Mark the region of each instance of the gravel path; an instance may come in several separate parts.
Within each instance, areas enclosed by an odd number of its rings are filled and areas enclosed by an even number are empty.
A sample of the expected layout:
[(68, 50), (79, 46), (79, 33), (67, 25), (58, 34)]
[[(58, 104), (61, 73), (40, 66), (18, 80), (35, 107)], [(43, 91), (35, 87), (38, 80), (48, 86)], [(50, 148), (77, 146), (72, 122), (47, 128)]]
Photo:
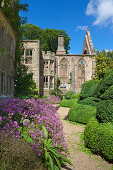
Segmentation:
[(84, 130), (85, 126), (83, 125), (78, 125), (72, 124), (66, 120), (68, 116), (69, 108), (60, 107), (58, 110), (58, 112), (60, 115), (60, 117), (64, 127), (64, 131), (67, 141), (67, 142), (69, 146), (69, 158), (73, 164), (74, 167), (72, 169), (72, 167), (68, 165), (65, 167), (61, 169), (64, 170), (97, 170), (113, 170), (112, 167), (113, 164), (110, 164), (105, 161), (99, 156), (90, 154), (90, 155), (85, 153), (81, 151), (80, 141), (80, 137)]

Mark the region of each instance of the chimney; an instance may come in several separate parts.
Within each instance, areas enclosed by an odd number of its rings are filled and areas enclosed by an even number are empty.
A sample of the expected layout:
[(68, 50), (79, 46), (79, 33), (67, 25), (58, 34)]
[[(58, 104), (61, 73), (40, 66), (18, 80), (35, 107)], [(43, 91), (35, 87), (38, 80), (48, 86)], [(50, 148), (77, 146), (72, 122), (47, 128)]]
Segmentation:
[(58, 38), (58, 50), (57, 48), (56, 54), (66, 54), (66, 52), (64, 48), (64, 36), (63, 35), (59, 35)]

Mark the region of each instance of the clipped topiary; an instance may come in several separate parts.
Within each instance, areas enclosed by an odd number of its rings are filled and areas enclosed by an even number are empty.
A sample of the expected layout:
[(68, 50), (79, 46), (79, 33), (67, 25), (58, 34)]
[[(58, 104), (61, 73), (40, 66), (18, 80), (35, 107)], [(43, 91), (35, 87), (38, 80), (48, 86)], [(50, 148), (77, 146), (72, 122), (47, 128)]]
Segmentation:
[(113, 85), (109, 87), (100, 97), (100, 99), (104, 100), (113, 99)]
[(93, 97), (89, 97), (82, 100), (78, 100), (80, 101), (77, 103), (85, 105), (90, 105), (96, 107), (98, 102), (100, 101), (100, 99)]
[(70, 108), (74, 105), (77, 104), (78, 100), (79, 99), (74, 99), (66, 100), (68, 99), (63, 99), (60, 104), (61, 107), (66, 107)]
[(70, 99), (75, 98), (74, 93), (73, 91), (68, 91), (65, 95), (65, 99)]
[(93, 116), (87, 124), (85, 128), (84, 133), (85, 144), (88, 148), (92, 149), (90, 150), (96, 153), (98, 153), (100, 149), (100, 136), (98, 136), (98, 130), (97, 132), (98, 126), (98, 120), (94, 117)]
[(102, 123), (107, 122), (113, 122), (113, 100), (106, 100), (99, 102), (97, 105), (97, 110), (96, 117), (99, 121), (100, 122), (104, 122)]
[(75, 99), (79, 99), (80, 97), (80, 93), (76, 93), (78, 94), (75, 94)]
[(103, 133), (101, 137), (101, 141), (100, 146), (101, 152), (104, 156), (104, 157), (113, 162), (113, 125), (110, 123), (107, 123), (103, 124)]
[(97, 80), (91, 80), (87, 81), (83, 84), (82, 89), (80, 95), (80, 100), (88, 97), (93, 97), (96, 89), (98, 85), (99, 81)]
[(107, 72), (103, 79), (102, 79), (98, 85), (94, 95), (98, 98), (112, 85), (113, 85), (113, 70), (109, 70), (111, 71)]
[(94, 107), (86, 105), (77, 104), (75, 105), (70, 109), (69, 113), (69, 117), (68, 118), (70, 121), (77, 122), (84, 124), (88, 124), (87, 123), (92, 116), (96, 116), (96, 107)]
[(106, 123), (98, 123), (97, 119), (93, 117), (92, 117), (86, 126), (84, 132), (85, 145), (93, 151), (93, 152), (98, 153), (104, 156), (107, 160), (112, 161), (113, 161), (113, 124), (109, 123), (110, 122)]

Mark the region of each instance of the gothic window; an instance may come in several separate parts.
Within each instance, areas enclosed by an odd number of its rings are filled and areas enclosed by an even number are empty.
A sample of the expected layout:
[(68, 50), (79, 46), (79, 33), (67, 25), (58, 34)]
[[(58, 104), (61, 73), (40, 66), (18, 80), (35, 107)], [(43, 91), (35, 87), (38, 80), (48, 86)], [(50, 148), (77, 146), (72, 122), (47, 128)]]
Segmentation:
[(54, 62), (52, 61), (50, 61), (50, 70), (53, 70), (54, 68)]
[(68, 73), (68, 69), (69, 65), (67, 59), (63, 58), (60, 63), (59, 70), (59, 75), (61, 82), (60, 88), (67, 88), (68, 84), (68, 80), (69, 76)]
[(78, 77), (77, 84), (78, 88), (81, 88), (82, 85), (85, 81), (85, 61), (82, 59), (80, 59), (78, 63)]
[(44, 77), (44, 88), (48, 88), (48, 77)]
[(32, 64), (32, 50), (31, 49), (27, 49), (26, 52), (25, 60), (25, 64)]

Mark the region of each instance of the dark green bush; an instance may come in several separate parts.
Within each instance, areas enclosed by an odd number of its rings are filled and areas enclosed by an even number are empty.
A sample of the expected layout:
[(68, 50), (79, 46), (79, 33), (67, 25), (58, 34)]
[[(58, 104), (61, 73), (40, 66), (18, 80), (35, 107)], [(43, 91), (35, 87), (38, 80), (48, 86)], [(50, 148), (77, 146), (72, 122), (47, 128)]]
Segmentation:
[(73, 91), (68, 91), (65, 95), (65, 99), (70, 99), (75, 98), (74, 93)]
[(98, 85), (94, 95), (98, 98), (112, 85), (113, 85), (113, 70), (112, 70), (107, 73), (106, 74), (103, 79), (102, 79)]
[(69, 99), (63, 99), (60, 104), (60, 106), (65, 107), (71, 108), (73, 105), (77, 104), (78, 100), (79, 99), (73, 99), (67, 100)]
[(86, 105), (90, 105), (96, 107), (98, 102), (100, 101), (100, 99), (93, 97), (89, 97), (82, 100), (79, 100), (78, 103), (81, 104)]
[(98, 85), (99, 81), (97, 80), (90, 80), (88, 81), (87, 81), (83, 84), (82, 89), (80, 95), (80, 99), (83, 99), (89, 97), (93, 97), (96, 89)]
[(100, 102), (97, 104), (97, 110), (96, 117), (99, 121), (100, 122), (104, 122), (102, 123), (107, 122), (113, 122), (113, 100), (104, 100)]
[(104, 100), (113, 99), (113, 85), (109, 87), (100, 97), (100, 99)]
[(96, 116), (96, 107), (94, 107), (86, 105), (77, 104), (75, 105), (70, 109), (69, 114), (69, 115), (68, 119), (74, 122), (78, 122), (83, 124), (87, 124), (87, 123), (91, 117)]
[(94, 118), (91, 118), (87, 125), (86, 125), (84, 133), (84, 137), (86, 146), (90, 148), (93, 152), (98, 153), (102, 155), (107, 159), (111, 161), (113, 160), (113, 125), (110, 123), (98, 123), (97, 119), (93, 117)]

